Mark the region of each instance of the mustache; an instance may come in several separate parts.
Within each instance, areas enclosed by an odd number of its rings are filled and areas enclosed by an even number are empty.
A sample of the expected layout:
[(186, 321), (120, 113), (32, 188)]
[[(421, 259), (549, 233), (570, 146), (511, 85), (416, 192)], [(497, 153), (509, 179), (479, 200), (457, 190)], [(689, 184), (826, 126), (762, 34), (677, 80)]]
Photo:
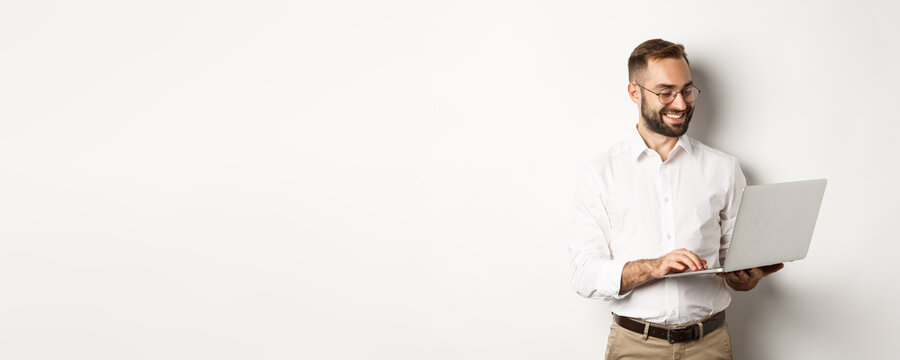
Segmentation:
[(693, 112), (693, 107), (682, 110), (668, 110), (666, 109), (660, 110), (660, 114), (670, 113), (674, 113), (689, 114)]

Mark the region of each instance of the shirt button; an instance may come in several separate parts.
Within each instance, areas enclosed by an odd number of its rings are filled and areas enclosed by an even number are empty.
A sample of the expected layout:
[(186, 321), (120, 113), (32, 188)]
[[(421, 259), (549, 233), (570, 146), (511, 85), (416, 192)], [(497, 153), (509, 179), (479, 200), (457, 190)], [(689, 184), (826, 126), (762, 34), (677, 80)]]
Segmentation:
[(666, 234), (666, 238), (669, 239), (671, 239), (671, 235), (670, 234)]
[(667, 198), (666, 196), (664, 199), (664, 202), (668, 202), (669, 200), (668, 196)]

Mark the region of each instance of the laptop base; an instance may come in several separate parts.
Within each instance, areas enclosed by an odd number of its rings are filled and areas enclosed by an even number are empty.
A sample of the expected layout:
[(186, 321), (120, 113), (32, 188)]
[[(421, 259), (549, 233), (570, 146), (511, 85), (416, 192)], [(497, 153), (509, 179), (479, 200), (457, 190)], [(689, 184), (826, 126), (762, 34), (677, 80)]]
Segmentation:
[(711, 274), (720, 273), (724, 272), (724, 268), (713, 268), (705, 270), (692, 271), (688, 271), (680, 273), (672, 274), (665, 275), (664, 278), (669, 278), (687, 276), (694, 275)]

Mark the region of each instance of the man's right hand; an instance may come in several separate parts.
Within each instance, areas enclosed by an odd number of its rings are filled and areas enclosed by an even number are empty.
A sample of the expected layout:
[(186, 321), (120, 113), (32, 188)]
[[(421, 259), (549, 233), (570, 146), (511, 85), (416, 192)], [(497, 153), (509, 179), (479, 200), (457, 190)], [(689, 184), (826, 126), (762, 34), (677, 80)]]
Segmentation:
[(652, 260), (652, 270), (651, 275), (657, 279), (669, 274), (680, 273), (690, 269), (694, 271), (708, 269), (707, 262), (689, 250), (682, 248), (673, 251), (661, 257)]
[(685, 271), (688, 269), (695, 270), (704, 270), (708, 268), (706, 261), (700, 258), (694, 253), (686, 249), (681, 248), (673, 251), (659, 258), (647, 260), (640, 260), (628, 262), (623, 269), (620, 287), (620, 294), (624, 294), (634, 288), (652, 280), (661, 278), (666, 275)]

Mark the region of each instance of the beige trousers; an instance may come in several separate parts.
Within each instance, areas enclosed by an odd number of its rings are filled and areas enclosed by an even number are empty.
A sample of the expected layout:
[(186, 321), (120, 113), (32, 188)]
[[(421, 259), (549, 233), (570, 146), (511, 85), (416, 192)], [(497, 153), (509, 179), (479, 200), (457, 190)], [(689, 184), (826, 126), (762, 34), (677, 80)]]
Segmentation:
[(675, 360), (690, 359), (734, 359), (726, 321), (723, 325), (712, 332), (704, 335), (702, 339), (686, 342), (671, 344), (666, 340), (652, 337), (647, 338), (643, 335), (623, 328), (617, 324), (613, 323), (610, 328), (606, 354), (606, 360), (619, 359), (671, 359)]

